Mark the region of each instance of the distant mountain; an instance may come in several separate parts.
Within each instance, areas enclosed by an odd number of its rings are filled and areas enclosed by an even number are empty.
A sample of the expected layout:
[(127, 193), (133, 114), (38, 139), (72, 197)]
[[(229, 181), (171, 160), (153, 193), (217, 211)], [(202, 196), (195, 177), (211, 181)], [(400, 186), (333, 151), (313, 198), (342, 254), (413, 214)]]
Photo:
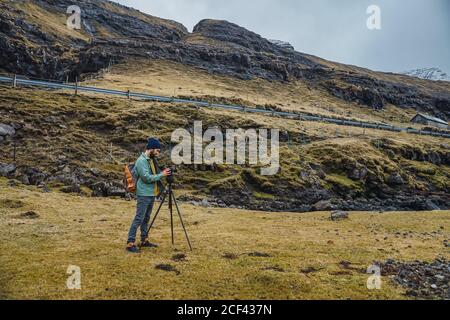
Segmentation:
[(404, 72), (402, 74), (423, 79), (435, 81), (450, 81), (450, 76), (439, 68), (423, 68), (421, 69), (417, 69)]

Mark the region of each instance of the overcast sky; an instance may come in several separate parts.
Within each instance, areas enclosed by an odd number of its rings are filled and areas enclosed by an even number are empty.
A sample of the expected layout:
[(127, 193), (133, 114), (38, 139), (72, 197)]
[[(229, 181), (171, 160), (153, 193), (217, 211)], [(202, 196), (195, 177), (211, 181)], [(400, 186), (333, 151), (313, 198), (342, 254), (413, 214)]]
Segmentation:
[[(299, 51), (311, 54), (334, 61), (366, 67), (374, 70), (398, 72), (425, 67), (438, 67), (450, 74), (450, 0), (286, 0), (115, 0), (115, 1), (155, 16), (175, 20), (182, 23), (191, 31), (194, 25), (206, 18), (227, 20), (251, 30), (267, 38), (288, 41)], [(366, 12), (369, 5), (378, 5), (381, 10), (381, 30), (369, 30), (365, 24), (369, 16)]]

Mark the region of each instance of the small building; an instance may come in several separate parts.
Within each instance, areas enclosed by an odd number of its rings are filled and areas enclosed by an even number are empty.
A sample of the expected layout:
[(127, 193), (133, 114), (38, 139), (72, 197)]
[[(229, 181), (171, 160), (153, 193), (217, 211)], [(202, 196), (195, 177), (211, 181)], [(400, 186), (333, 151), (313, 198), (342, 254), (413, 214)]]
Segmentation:
[(431, 116), (424, 114), (418, 113), (411, 121), (411, 122), (425, 125), (432, 126), (440, 128), (447, 129), (449, 128), (448, 123), (444, 120)]

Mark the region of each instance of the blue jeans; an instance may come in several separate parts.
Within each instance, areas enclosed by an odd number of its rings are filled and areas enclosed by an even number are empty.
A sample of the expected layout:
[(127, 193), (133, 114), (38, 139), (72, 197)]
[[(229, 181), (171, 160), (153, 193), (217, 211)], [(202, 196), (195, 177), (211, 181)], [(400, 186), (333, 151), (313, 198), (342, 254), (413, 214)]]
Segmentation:
[(148, 224), (150, 220), (151, 213), (153, 208), (155, 197), (151, 196), (137, 196), (137, 200), (136, 215), (131, 225), (128, 236), (128, 243), (135, 243), (137, 231), (139, 227), (141, 230), (141, 240), (144, 241), (148, 238)]

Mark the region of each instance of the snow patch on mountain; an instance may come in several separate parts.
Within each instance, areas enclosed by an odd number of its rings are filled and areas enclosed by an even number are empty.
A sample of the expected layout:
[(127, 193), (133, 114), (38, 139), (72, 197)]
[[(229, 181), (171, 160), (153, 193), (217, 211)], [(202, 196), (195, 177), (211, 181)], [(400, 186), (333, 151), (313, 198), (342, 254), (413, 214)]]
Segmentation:
[(402, 74), (410, 76), (428, 80), (437, 81), (450, 81), (450, 76), (439, 68), (424, 68), (420, 69), (417, 69), (404, 72)]

